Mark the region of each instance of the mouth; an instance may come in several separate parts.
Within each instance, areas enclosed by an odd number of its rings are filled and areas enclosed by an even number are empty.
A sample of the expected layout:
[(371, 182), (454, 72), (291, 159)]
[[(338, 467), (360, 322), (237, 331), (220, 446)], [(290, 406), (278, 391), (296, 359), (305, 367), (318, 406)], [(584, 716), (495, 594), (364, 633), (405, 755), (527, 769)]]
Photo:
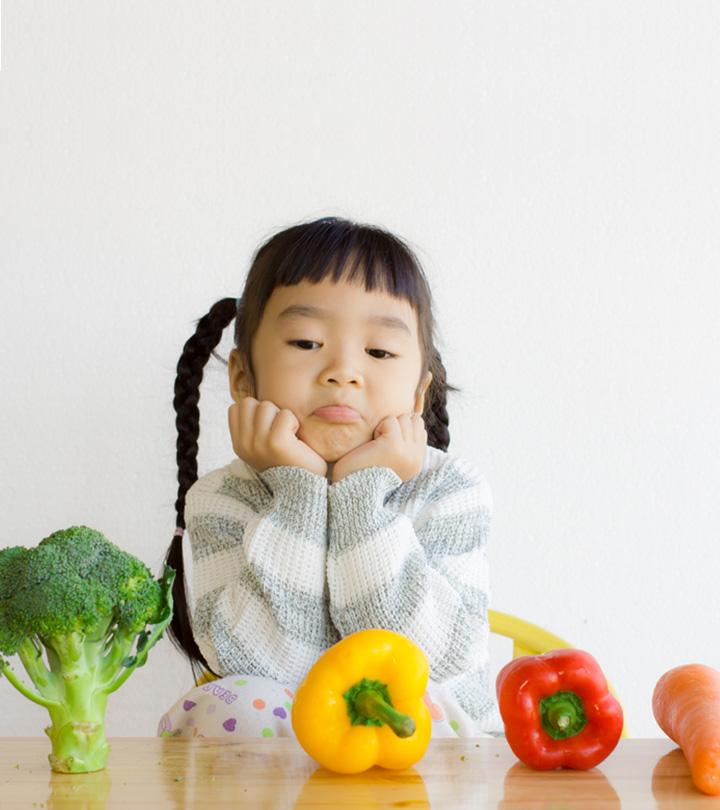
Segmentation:
[(345, 406), (326, 406), (316, 410), (313, 415), (325, 421), (341, 423), (349, 423), (359, 421), (361, 417), (359, 413), (352, 408)]

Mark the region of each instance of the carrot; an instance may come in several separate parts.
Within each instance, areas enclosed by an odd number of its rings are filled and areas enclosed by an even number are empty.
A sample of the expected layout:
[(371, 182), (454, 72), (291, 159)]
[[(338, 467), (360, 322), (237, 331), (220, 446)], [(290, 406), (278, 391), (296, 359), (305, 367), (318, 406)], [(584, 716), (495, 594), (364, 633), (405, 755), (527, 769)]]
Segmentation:
[(664, 733), (680, 746), (689, 764), (694, 784), (706, 794), (720, 795), (720, 671), (702, 664), (686, 664), (670, 670), (661, 676), (654, 689), (652, 700), (652, 708), (655, 719)]

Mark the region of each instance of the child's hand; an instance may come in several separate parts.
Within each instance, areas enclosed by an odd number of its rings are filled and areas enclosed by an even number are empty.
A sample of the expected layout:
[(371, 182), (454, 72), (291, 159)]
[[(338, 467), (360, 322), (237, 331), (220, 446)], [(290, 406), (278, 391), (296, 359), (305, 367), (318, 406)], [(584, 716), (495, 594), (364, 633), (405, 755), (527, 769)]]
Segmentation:
[(421, 413), (412, 413), (386, 417), (380, 422), (375, 430), (372, 440), (354, 449), (338, 460), (333, 467), (332, 483), (335, 483), (351, 473), (367, 467), (376, 466), (385, 466), (396, 472), (403, 482), (408, 480), (421, 472), (425, 456), (427, 441), (427, 435)]
[(307, 444), (295, 436), (301, 424), (291, 409), (279, 409), (271, 400), (260, 401), (247, 395), (238, 403), (231, 405), (228, 412), (228, 418), (233, 448), (237, 455), (253, 468), (260, 472), (274, 466), (298, 466), (322, 476), (327, 474), (327, 462)]

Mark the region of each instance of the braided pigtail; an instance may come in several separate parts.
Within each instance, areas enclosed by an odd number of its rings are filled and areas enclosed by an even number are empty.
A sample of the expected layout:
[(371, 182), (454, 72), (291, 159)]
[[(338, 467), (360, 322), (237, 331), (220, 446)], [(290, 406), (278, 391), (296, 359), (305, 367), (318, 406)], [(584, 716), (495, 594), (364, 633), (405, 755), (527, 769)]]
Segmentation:
[(224, 330), (234, 319), (236, 312), (236, 298), (226, 298), (214, 303), (209, 312), (198, 321), (195, 333), (185, 344), (177, 366), (173, 405), (176, 410), (178, 482), (178, 496), (175, 503), (177, 527), (164, 562), (176, 571), (172, 594), (174, 605), (173, 617), (168, 629), (168, 636), (177, 649), (188, 657), (196, 683), (199, 676), (197, 669), (198, 665), (212, 673), (193, 636), (187, 601), (183, 559), (182, 536), (185, 525), (184, 509), (186, 493), (197, 479), (197, 460), (200, 423), (198, 404), (204, 369), (211, 354), (220, 341)]
[(446, 370), (442, 362), (441, 357), (437, 349), (433, 349), (433, 353), (430, 365), (433, 377), (429, 387), (423, 415), (423, 419), (428, 436), (428, 445), (446, 452), (450, 442), (449, 425), (449, 416), (447, 408), (447, 392), (460, 390), (446, 382)]

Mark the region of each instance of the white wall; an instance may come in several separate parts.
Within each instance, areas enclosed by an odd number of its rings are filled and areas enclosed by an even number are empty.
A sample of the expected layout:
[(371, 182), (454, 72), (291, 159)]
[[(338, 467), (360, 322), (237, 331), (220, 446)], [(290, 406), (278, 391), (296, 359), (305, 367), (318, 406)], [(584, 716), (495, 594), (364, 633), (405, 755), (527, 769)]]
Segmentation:
[[(718, 360), (719, 160), (719, 6), (712, 2), (331, 2), (77, 2), (4, 0), (0, 72), (0, 270), (2, 545), (33, 545), (55, 529), (86, 522), (157, 570), (175, 527), (174, 370), (184, 341), (215, 299), (240, 293), (252, 251), (276, 229), (316, 216), (337, 214), (389, 227), (416, 246), (433, 285), (449, 380), (465, 389), (450, 401), (452, 450), (485, 466), (496, 503), (491, 548), (495, 608), (524, 616), (594, 653), (623, 700), (632, 736), (662, 736), (649, 710), (653, 685), (665, 669), (697, 660), (720, 668), (718, 599), (720, 452)], [(189, 669), (165, 638), (140, 670), (110, 699), (109, 735), (153, 735), (161, 713), (192, 684)], [(201, 474), (228, 461), (226, 370), (216, 362), (207, 372), (202, 401)], [(47, 714), (0, 680), (4, 734), (41, 735)]]

